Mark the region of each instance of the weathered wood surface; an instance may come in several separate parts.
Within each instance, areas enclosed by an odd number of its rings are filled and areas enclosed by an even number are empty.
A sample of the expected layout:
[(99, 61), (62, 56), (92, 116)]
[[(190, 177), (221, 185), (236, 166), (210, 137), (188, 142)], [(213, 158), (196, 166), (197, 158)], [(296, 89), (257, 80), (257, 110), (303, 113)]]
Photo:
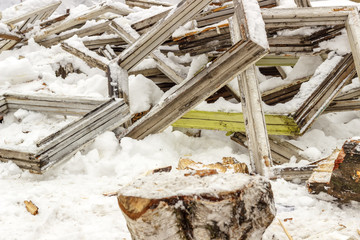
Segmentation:
[(118, 62), (120, 66), (126, 70), (130, 70), (134, 67), (145, 57), (154, 50), (167, 39), (168, 39), (173, 32), (180, 26), (185, 23), (204, 8), (212, 0), (185, 0), (179, 4), (173, 12), (165, 18), (164, 18), (155, 25), (152, 30), (149, 34), (144, 34), (138, 39), (128, 48), (119, 56)]
[(311, 3), (310, 0), (295, 0), (296, 5), (299, 7), (311, 7)]
[(57, 35), (47, 38), (40, 42), (37, 42), (41, 45), (46, 46), (44, 47), (49, 47), (65, 40), (72, 37), (72, 36), (76, 35), (79, 37), (91, 36), (94, 35), (101, 34), (111, 29), (109, 27), (110, 22), (106, 21), (89, 27), (81, 28), (78, 30), (67, 33), (62, 34), (59, 36)]
[(148, 135), (158, 132), (162, 130), (174, 122), (193, 107), (200, 103), (230, 81), (240, 72), (245, 70), (250, 65), (266, 54), (266, 50), (251, 41), (249, 42), (239, 42), (230, 50), (220, 57), (207, 68), (191, 79), (182, 82), (177, 89), (172, 92), (163, 102), (157, 105), (142, 119), (136, 123), (127, 131), (126, 136), (134, 138), (143, 138)]
[(307, 181), (312, 174), (314, 169), (318, 166), (314, 165), (306, 165), (308, 166), (292, 167), (276, 167), (271, 170), (273, 170), (274, 178), (281, 178), (287, 181), (298, 182), (303, 182)]
[(346, 26), (348, 37), (352, 52), (358, 76), (360, 76), (360, 39), (359, 41), (360, 35), (360, 18), (359, 13), (357, 9), (356, 9), (352, 11), (351, 11), (348, 18), (346, 22)]
[[(255, 65), (253, 64), (237, 76), (240, 92), (241, 103), (242, 107), (246, 132), (246, 136), (248, 140), (248, 147), (251, 165), (255, 172), (263, 176), (268, 176), (270, 167), (273, 165), (272, 160), (271, 153), (265, 120), (264, 113), (262, 109), (260, 92), (259, 87), (259, 82), (256, 73)], [(234, 1), (235, 13), (231, 27), (232, 42), (235, 43), (245, 38), (252, 39), (251, 32), (249, 32), (247, 22), (251, 20), (247, 18), (245, 6), (242, 1)], [(265, 29), (263, 29), (265, 37), (266, 38)], [(261, 36), (260, 28), (258, 34)]]
[[(269, 136), (269, 141), (273, 163), (279, 165), (286, 163), (289, 163), (292, 158), (296, 157), (296, 163), (305, 158), (298, 153), (303, 150), (299, 148), (287, 141), (275, 136)], [(237, 132), (237, 133), (232, 134), (231, 139), (242, 146), (247, 147), (246, 143), (247, 139), (245, 135), (245, 134)]]
[(125, 2), (128, 6), (133, 7), (149, 8), (153, 7), (154, 6), (159, 6), (168, 7), (172, 6), (171, 4), (160, 1), (148, 0), (125, 0)]
[(12, 94), (6, 94), (5, 97), (6, 106), (7, 110), (11, 111), (15, 111), (20, 108), (27, 110), (40, 111), (40, 112), (61, 114), (70, 115), (84, 115), (90, 111), (94, 109), (106, 100), (98, 100), (81, 97), (74, 98), (72, 97), (47, 96), (43, 95), (33, 96), (28, 95)]
[[(205, 176), (213, 173), (207, 170), (204, 177), (196, 176), (184, 176), (184, 171), (174, 177), (174, 173), (157, 173), (140, 179), (119, 191), (118, 202), (126, 220), (128, 228), (133, 239), (143, 240), (188, 239), (227, 239), (231, 240), (240, 239), (260, 239), (266, 229), (274, 219), (275, 211), (273, 196), (270, 183), (261, 179), (242, 174), (224, 174)], [(222, 182), (220, 191), (216, 186), (219, 180)], [(166, 176), (166, 185), (160, 180)], [(143, 184), (139, 185), (140, 181), (147, 183), (145, 189)], [(181, 189), (186, 189), (186, 194), (181, 194)], [(209, 184), (207, 190), (202, 189)]]
[(352, 79), (356, 75), (356, 71), (353, 58), (351, 54), (347, 54), (332, 71), (325, 75), (321, 83), (315, 88), (310, 96), (303, 103), (301, 107), (292, 115), (300, 128), (301, 128), (300, 133), (304, 133), (310, 126), (318, 116), (322, 113), (341, 90), (344, 85)]
[[(156, 61), (157, 65), (157, 68), (176, 84), (178, 84), (184, 80), (186, 76), (177, 70), (176, 71), (177, 67), (175, 63), (174, 63), (160, 52), (159, 50), (156, 50), (152, 52), (151, 51), (150, 56)], [(112, 22), (112, 26), (117, 34), (129, 44), (133, 44), (136, 40), (132, 35), (127, 32), (131, 30), (126, 31), (123, 27), (119, 25), (115, 22)], [(137, 33), (135, 31), (133, 35), (135, 35), (136, 37)]]
[(248, 147), (250, 154), (250, 158), (254, 169), (256, 169), (256, 173), (267, 176), (267, 169), (272, 166), (272, 158), (270, 148), (265, 119), (261, 104), (261, 97), (259, 89), (259, 83), (255, 71), (255, 65), (251, 66), (238, 77), (239, 86), (241, 95), (241, 102), (243, 111), (246, 134), (248, 141)]
[(78, 120), (71, 123), (55, 133), (48, 136), (37, 143), (38, 150), (32, 153), (28, 153), (14, 150), (0, 149), (0, 160), (6, 162), (11, 160), (21, 168), (30, 170), (35, 173), (42, 173), (53, 165), (69, 158), (86, 144), (103, 132), (107, 130), (112, 130), (119, 126), (131, 118), (128, 107), (123, 100), (116, 100), (112, 99), (105, 102), (101, 100), (86, 99), (82, 98), (77, 99), (68, 97), (37, 96), (15, 95), (7, 95), (2, 100), (6, 105), (10, 112), (19, 108), (50, 113), (59, 113), (64, 114), (73, 112), (83, 116)]
[(336, 149), (330, 156), (325, 159), (322, 160), (317, 163), (317, 168), (314, 169), (313, 172), (308, 180), (307, 185), (308, 189), (310, 193), (316, 194), (320, 192), (326, 192), (326, 188), (328, 187), (334, 167), (335, 161), (338, 157), (340, 150)]
[(108, 62), (102, 61), (100, 60), (100, 56), (96, 58), (92, 56), (91, 57), (88, 53), (81, 50), (68, 44), (69, 43), (62, 42), (61, 45), (62, 49), (78, 57), (84, 61), (91, 67), (95, 67), (100, 69), (106, 72), (108, 68)]
[[(154, 107), (149, 113), (127, 130), (124, 136), (135, 138), (143, 138), (148, 135), (161, 131), (181, 117), (184, 114), (211, 95), (230, 81), (237, 75), (253, 64), (266, 54), (267, 50), (250, 40), (245, 36), (244, 40), (238, 42), (230, 49), (205, 68), (194, 77), (183, 82), (175, 89), (159, 104)], [(248, 23), (245, 21), (241, 21), (242, 27)]]
[(41, 20), (45, 20), (52, 15), (52, 14), (58, 7), (61, 3), (61, 1), (59, 1), (52, 4), (42, 8), (23, 15), (6, 21), (3, 23), (13, 26), (21, 22), (23, 22), (18, 27), (18, 31), (21, 32), (25, 31), (27, 29), (28, 25), (30, 25), (34, 23), (38, 20), (43, 21)]
[(40, 42), (47, 38), (48, 37), (54, 34), (57, 34), (62, 32), (73, 28), (78, 25), (84, 24), (85, 22), (89, 20), (94, 19), (103, 14), (109, 12), (120, 15), (127, 15), (132, 12), (124, 9), (120, 9), (104, 4), (90, 9), (90, 10), (82, 15), (78, 16), (74, 18), (68, 18), (61, 22), (57, 22), (57, 23), (50, 26), (42, 31), (36, 36), (34, 38), (36, 42)]

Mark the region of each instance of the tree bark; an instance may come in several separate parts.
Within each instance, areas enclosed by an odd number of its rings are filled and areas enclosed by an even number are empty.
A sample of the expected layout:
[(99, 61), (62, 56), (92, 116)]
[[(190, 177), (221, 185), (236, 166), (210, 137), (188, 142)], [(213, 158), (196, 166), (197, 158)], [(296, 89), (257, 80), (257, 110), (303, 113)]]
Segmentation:
[(273, 220), (275, 215), (274, 201), (270, 183), (259, 177), (250, 176), (243, 174), (219, 174), (202, 177), (192, 175), (185, 177), (183, 171), (176, 173), (161, 173), (141, 178), (134, 183), (120, 190), (118, 197), (118, 202), (127, 222), (128, 227), (133, 239), (139, 240), (186, 239), (197, 240), (224, 239), (228, 240), (237, 239), (261, 239), (263, 233)]

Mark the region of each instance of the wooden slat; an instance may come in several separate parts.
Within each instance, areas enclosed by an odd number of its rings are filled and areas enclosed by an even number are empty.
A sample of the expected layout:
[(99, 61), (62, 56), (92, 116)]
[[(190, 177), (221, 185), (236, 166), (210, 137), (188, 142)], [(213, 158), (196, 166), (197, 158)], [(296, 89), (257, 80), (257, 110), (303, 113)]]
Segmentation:
[(346, 27), (349, 41), (353, 55), (354, 60), (358, 76), (360, 76), (360, 40), (359, 42), (360, 34), (360, 19), (359, 14), (357, 9), (350, 13), (348, 18), (346, 22)]
[[(295, 157), (297, 162), (305, 158), (300, 155), (300, 151), (304, 151), (303, 150), (288, 142), (278, 137), (274, 136), (269, 136), (269, 142), (272, 156), (274, 164), (278, 164), (278, 165), (290, 162), (291, 158)], [(245, 147), (247, 147), (247, 145), (245, 144), (247, 140), (246, 135), (242, 133), (236, 132), (231, 137), (232, 140)]]
[(356, 75), (356, 71), (353, 59), (351, 54), (349, 54), (338, 64), (336, 68), (331, 71), (322, 82), (314, 91), (313, 93), (294, 114), (294, 118), (297, 123), (301, 129), (301, 133), (305, 132), (306, 130), (311, 124), (326, 108), (341, 90), (345, 83), (349, 81)]
[(72, 36), (76, 35), (80, 37), (90, 36), (103, 33), (109, 30), (109, 26), (110, 22), (102, 22), (104, 23), (97, 24), (89, 27), (83, 28), (80, 29), (75, 31), (71, 31), (70, 33), (66, 33), (59, 36), (56, 35), (52, 37), (48, 38), (45, 39), (37, 43), (44, 46), (47, 47), (53, 46), (52, 45), (60, 43), (62, 41), (72, 37)]
[[(187, 76), (185, 76), (180, 72), (176, 70), (175, 71), (176, 66), (174, 63), (172, 65), (170, 64), (172, 61), (165, 56), (160, 52), (160, 51), (156, 50), (149, 54), (156, 61), (157, 65), (157, 68), (174, 82), (178, 84), (183, 81), (183, 79)], [(114, 21), (111, 25), (114, 27), (114, 31), (121, 37), (130, 44), (134, 43), (136, 40), (133, 36), (128, 33), (123, 27), (119, 25), (115, 22)], [(136, 31), (134, 35), (138, 35), (136, 33)], [(175, 66), (174, 68), (173, 66), (174, 64)]]
[[(245, 122), (243, 117), (243, 113), (210, 112), (200, 111), (191, 111), (187, 113), (174, 123), (172, 125), (173, 127), (188, 128), (201, 129), (218, 130), (230, 132), (245, 132)], [(268, 135), (289, 135), (291, 136), (299, 134), (299, 129), (294, 120), (289, 117), (282, 115), (265, 115), (265, 120), (267, 125)]]
[(91, 67), (95, 67), (100, 69), (104, 71), (107, 71), (107, 64), (97, 58), (90, 56), (86, 53), (74, 47), (73, 47), (66, 43), (61, 43), (61, 45), (62, 49), (78, 57), (84, 61)]
[(248, 42), (240, 42), (235, 45), (228, 51), (221, 56), (207, 68), (191, 79), (182, 82), (177, 89), (173, 92), (158, 105), (157, 105), (145, 116), (139, 121), (129, 128), (125, 135), (126, 136), (134, 138), (143, 138), (148, 135), (158, 132), (162, 130), (174, 122), (193, 107), (201, 102), (211, 95), (231, 80), (240, 72), (245, 70), (250, 65), (266, 54), (266, 50), (254, 43), (250, 41)]
[(75, 18), (68, 18), (63, 21), (64, 22), (59, 22), (49, 27), (38, 35), (34, 37), (35, 41), (39, 42), (43, 40), (49, 36), (53, 34), (57, 34), (64, 31), (72, 28), (78, 25), (83, 24), (87, 21), (96, 18), (102, 14), (110, 12), (121, 15), (127, 15), (131, 12), (123, 9), (118, 9), (108, 5), (101, 5), (103, 6), (93, 8), (88, 12), (85, 13)]
[(168, 39), (173, 32), (180, 26), (190, 19), (197, 13), (203, 9), (211, 0), (186, 0), (181, 2), (174, 11), (164, 19), (154, 26), (151, 33), (142, 35), (139, 39), (122, 53), (119, 57), (118, 63), (123, 69), (129, 70), (134, 67), (146, 56), (156, 48), (167, 39)]
[(14, 25), (20, 22), (24, 21), (29, 22), (29, 18), (30, 19), (37, 15), (41, 15), (42, 17), (38, 18), (41, 20), (45, 20), (48, 16), (49, 15), (43, 15), (43, 13), (48, 13), (51, 15), (58, 7), (61, 3), (61, 1), (59, 1), (55, 3), (40, 9), (34, 11), (23, 15), (19, 17), (5, 21), (6, 24), (10, 25)]

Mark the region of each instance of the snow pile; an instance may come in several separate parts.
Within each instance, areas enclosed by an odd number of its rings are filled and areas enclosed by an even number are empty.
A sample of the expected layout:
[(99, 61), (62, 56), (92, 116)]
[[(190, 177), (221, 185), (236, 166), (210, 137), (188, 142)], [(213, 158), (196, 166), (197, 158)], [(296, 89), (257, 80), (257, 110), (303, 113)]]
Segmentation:
[(75, 117), (67, 118), (63, 116), (59, 116), (55, 115), (49, 116), (41, 113), (35, 112), (20, 109), (15, 112), (5, 115), (3, 121), (0, 125), (0, 147), (4, 149), (13, 149), (22, 151), (27, 152), (35, 152), (37, 148), (36, 145), (37, 142), (55, 132), (63, 127), (67, 125), (76, 119)]
[(157, 103), (158, 103), (163, 95), (163, 93), (155, 83), (147, 78), (140, 74), (136, 76), (132, 75), (129, 77), (130, 101), (130, 111), (133, 113), (138, 113), (143, 112), (148, 110)]
[[(16, 5), (9, 7), (2, 11), (2, 21), (8, 21), (16, 18), (28, 13), (30, 13), (36, 10), (38, 10), (49, 5), (54, 4), (60, 2), (59, 0), (26, 0)], [(20, 1), (12, 1), (12, 3), (16, 3)], [(5, 2), (3, 6), (6, 6)]]
[(32, 65), (29, 60), (25, 58), (21, 59), (19, 59), (14, 57), (10, 57), (0, 62), (0, 85), (7, 85), (5, 84), (11, 85), (28, 82), (28, 81), (37, 80), (39, 75), (34, 69)]
[(251, 19), (251, 21), (247, 21), (250, 38), (253, 41), (264, 48), (267, 49), (269, 48), (269, 44), (267, 38), (267, 34), (265, 30), (265, 24), (262, 17), (260, 8), (257, 0), (246, 0), (248, 1), (243, 1), (244, 9), (246, 9), (245, 13), (246, 17), (246, 19)]

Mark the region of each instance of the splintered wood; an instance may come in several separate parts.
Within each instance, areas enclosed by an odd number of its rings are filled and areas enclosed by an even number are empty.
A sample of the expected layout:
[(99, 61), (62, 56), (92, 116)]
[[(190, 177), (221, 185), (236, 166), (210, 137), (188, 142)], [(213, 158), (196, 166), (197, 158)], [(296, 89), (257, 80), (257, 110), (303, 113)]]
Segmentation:
[(318, 193), (322, 191), (326, 192), (338, 198), (343, 201), (349, 201), (351, 200), (360, 201), (360, 150), (360, 141), (356, 139), (345, 141), (341, 151), (336, 151), (326, 160), (322, 163), (320, 163), (318, 168), (314, 170), (314, 172), (308, 182), (309, 191), (313, 193)]
[(37, 215), (38, 213), (39, 208), (31, 201), (24, 201), (27, 211), (33, 215)]
[(181, 158), (178, 165), (178, 169), (181, 170), (216, 170), (214, 171), (224, 173), (228, 171), (228, 170), (236, 173), (247, 173), (248, 175), (249, 171), (247, 165), (243, 163), (240, 163), (235, 159), (231, 157), (225, 157), (222, 159), (222, 163), (218, 162), (219, 163), (209, 164), (203, 164), (199, 162), (196, 162), (190, 159), (186, 158)]

